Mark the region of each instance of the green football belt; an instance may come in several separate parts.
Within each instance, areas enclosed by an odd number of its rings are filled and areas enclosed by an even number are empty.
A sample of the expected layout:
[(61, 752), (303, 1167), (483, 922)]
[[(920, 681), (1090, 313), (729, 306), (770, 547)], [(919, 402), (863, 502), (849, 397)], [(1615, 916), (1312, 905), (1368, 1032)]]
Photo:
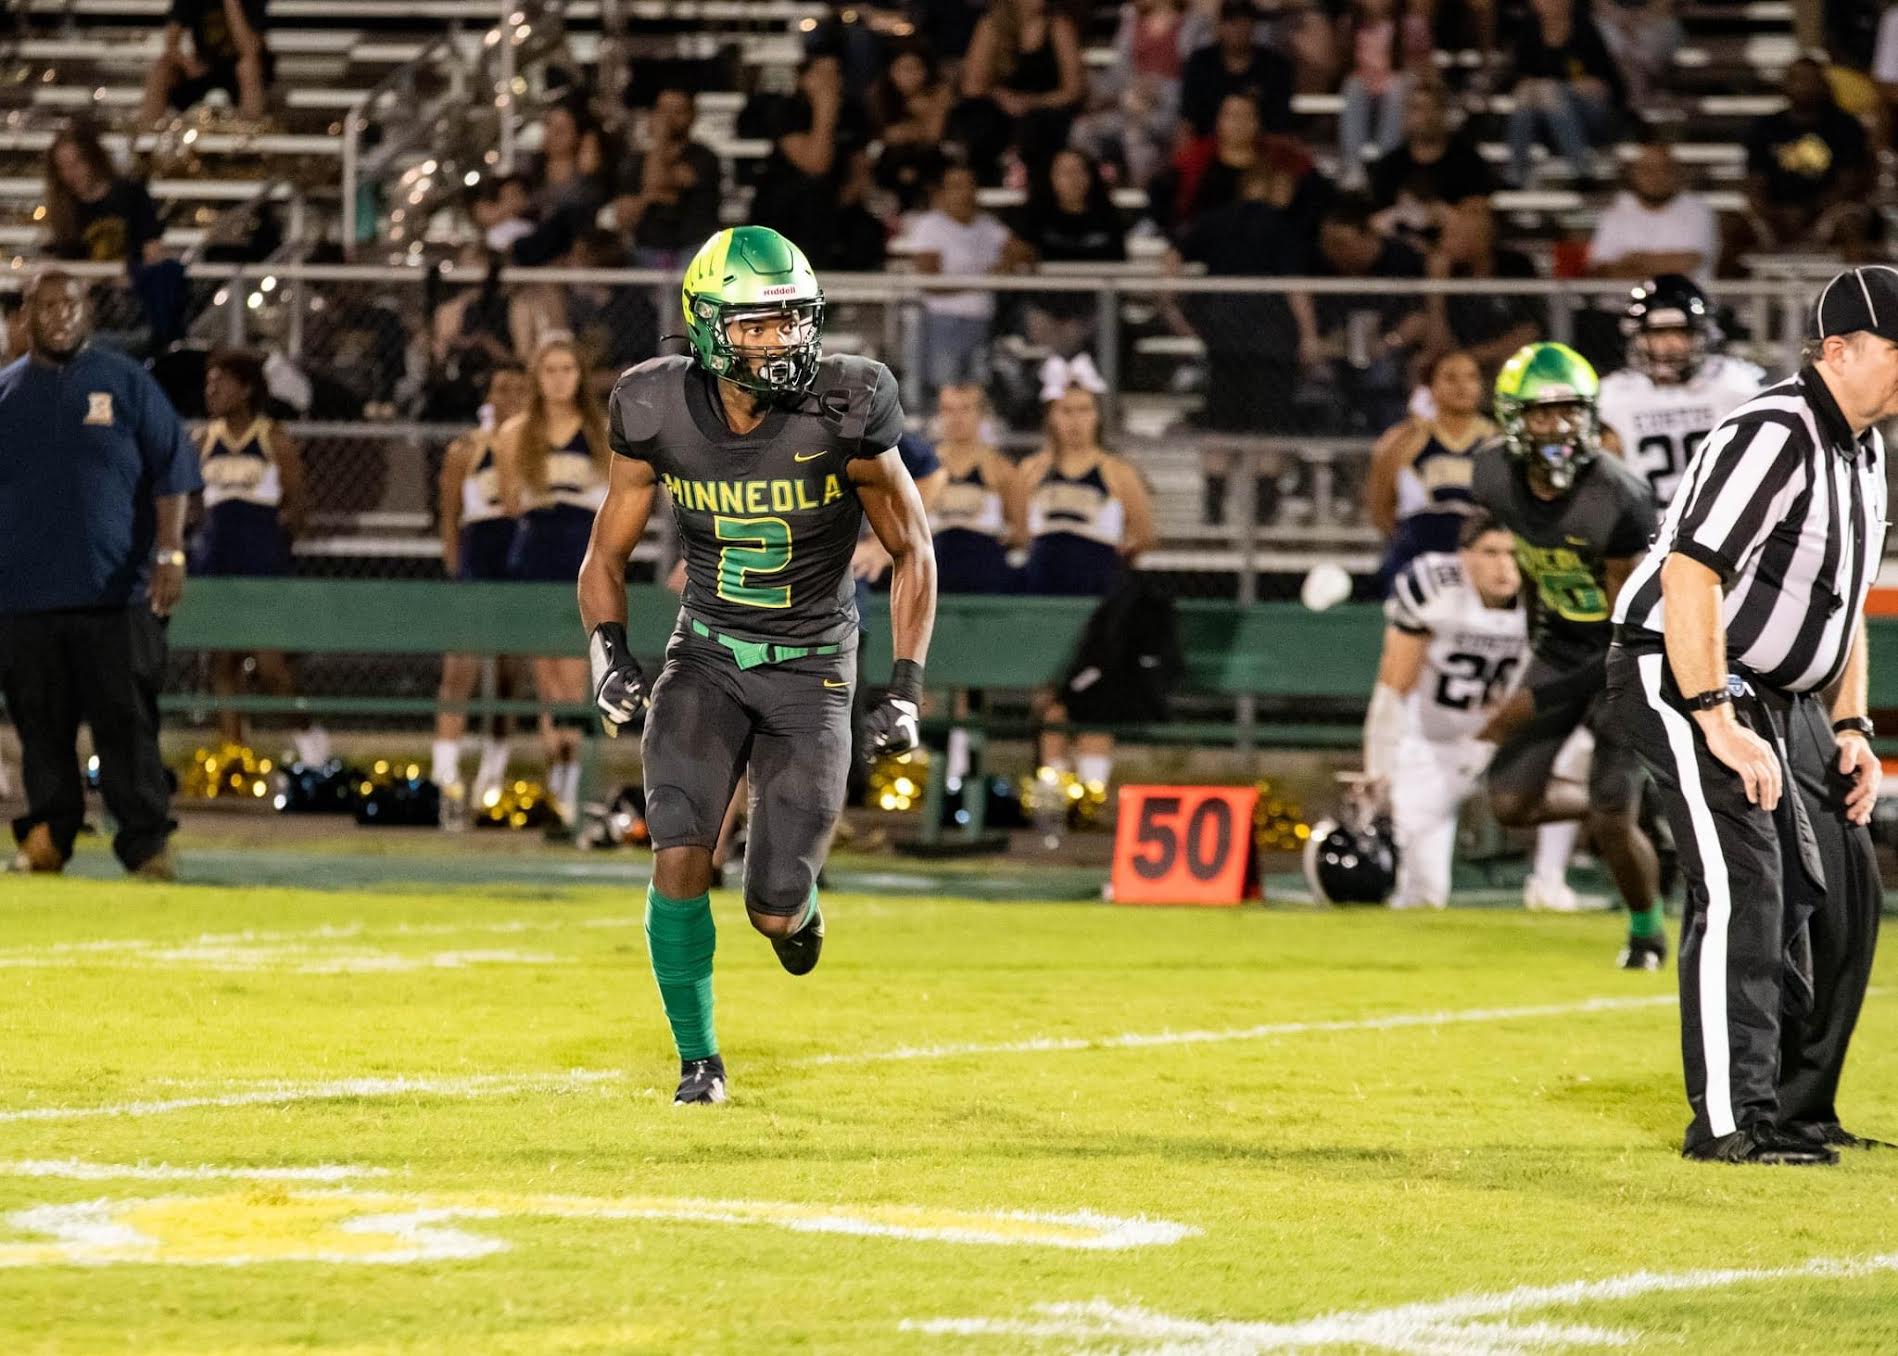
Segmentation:
[(840, 653), (843, 647), (837, 643), (806, 647), (745, 640), (714, 631), (696, 618), (689, 618), (689, 625), (693, 634), (712, 640), (730, 650), (739, 669), (746, 670), (768, 664), (775, 664), (813, 656), (826, 656)]

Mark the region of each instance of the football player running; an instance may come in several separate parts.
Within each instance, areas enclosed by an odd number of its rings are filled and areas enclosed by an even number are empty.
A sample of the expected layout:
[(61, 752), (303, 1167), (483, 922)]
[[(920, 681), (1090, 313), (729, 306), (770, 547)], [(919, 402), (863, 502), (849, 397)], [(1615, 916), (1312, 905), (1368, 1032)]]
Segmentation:
[[(1601, 715), (1612, 603), (1656, 529), (1656, 516), (1649, 487), (1613, 456), (1602, 456), (1596, 372), (1577, 352), (1557, 342), (1526, 345), (1505, 364), (1495, 383), (1495, 408), (1503, 436), (1478, 453), (1471, 483), (1476, 501), (1516, 534), (1516, 556), (1528, 586), (1532, 658), (1522, 687), (1505, 702), (1482, 734), (1499, 746), (1488, 775), (1492, 810), (1501, 823), (1517, 827), (1582, 818), (1630, 913), (1630, 936), (1619, 960), (1624, 969), (1659, 969), (1666, 955), (1655, 848), (1637, 824), (1642, 772), (1637, 753)], [(1585, 787), (1552, 777), (1553, 766), (1569, 734), (1584, 725), (1594, 733), (1595, 749)]]
[(1621, 326), (1628, 340), (1628, 366), (1602, 379), (1600, 393), (1601, 422), (1618, 435), (1626, 464), (1648, 482), (1660, 511), (1670, 505), (1686, 465), (1701, 440), (1727, 413), (1759, 392), (1765, 384), (1764, 372), (1752, 363), (1719, 352), (1722, 337), (1707, 299), (1692, 279), (1671, 273), (1641, 284), (1633, 292)]
[(1428, 553), (1414, 558), (1393, 580), (1378, 676), (1364, 729), (1365, 770), (1386, 787), (1399, 854), (1392, 908), (1443, 908), (1449, 899), (1458, 810), (1479, 785), (1496, 746), (1476, 737), (1517, 680), (1528, 645), (1520, 576), (1510, 532), (1484, 510), (1465, 517), (1456, 553)]
[[(865, 720), (874, 752), (901, 752), (917, 745), (924, 662), (935, 611), (935, 567), (925, 508), (894, 447), (904, 425), (895, 379), (882, 363), (820, 352), (824, 297), (804, 253), (774, 230), (744, 225), (713, 235), (686, 267), (681, 298), (691, 355), (650, 359), (620, 376), (609, 403), (612, 473), (579, 580), (580, 611), (588, 632), (593, 695), (609, 734), (644, 715), (644, 781), (655, 860), (645, 919), (651, 963), (682, 1067), (675, 1104), (722, 1103), (728, 1084), (713, 1021), (712, 966), (716, 935), (709, 900), (714, 842), (740, 773), (749, 772), (750, 832), (743, 887), (747, 914), (793, 976), (817, 965), (825, 933), (815, 880), (843, 802), (850, 755), (857, 619), (850, 563), (864, 516), (893, 560), (891, 604), (895, 662), (885, 696)], [(683, 604), (658, 676), (650, 682), (633, 656), (626, 631), (625, 566), (646, 527), (658, 486), (667, 488), (687, 561)]]

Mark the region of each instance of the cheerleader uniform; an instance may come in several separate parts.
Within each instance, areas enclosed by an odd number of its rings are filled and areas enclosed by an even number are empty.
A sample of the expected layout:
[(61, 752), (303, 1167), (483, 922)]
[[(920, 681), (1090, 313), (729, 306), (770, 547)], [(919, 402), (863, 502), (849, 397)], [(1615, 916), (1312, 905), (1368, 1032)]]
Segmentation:
[(458, 577), (462, 580), (500, 580), (509, 578), (508, 559), (517, 527), (515, 520), (506, 515), (501, 498), (492, 434), (481, 434), (481, 451), (461, 485), (462, 505)]
[(582, 428), (566, 444), (548, 454), (546, 488), (533, 496), (516, 529), (508, 561), (510, 577), (518, 580), (574, 583), (577, 578), (586, 552), (593, 521), (606, 496), (606, 483), (589, 453)]
[(950, 476), (930, 520), (937, 563), (939, 592), (949, 593), (1012, 593), (1016, 582), (1005, 553), (1006, 526), (1001, 493), (985, 484), (979, 465), (963, 477)]
[(1396, 483), (1398, 520), (1380, 575), (1386, 586), (1412, 560), (1425, 553), (1453, 553), (1458, 550), (1462, 522), (1475, 507), (1471, 487), (1474, 448), (1482, 441), (1478, 438), (1459, 451), (1443, 444), (1433, 428), (1427, 441), (1411, 463), (1399, 472)]
[(1100, 596), (1110, 592), (1120, 578), (1122, 563), (1118, 548), (1124, 534), (1125, 508), (1108, 489), (1101, 462), (1072, 479), (1053, 468), (1033, 491), (1029, 503), (1030, 550), (1023, 574), (1023, 591), (1030, 594), (1061, 596)]
[(204, 431), (201, 463), (204, 513), (192, 555), (191, 572), (204, 576), (278, 576), (289, 572), (289, 548), (280, 517), (283, 493), (280, 471), (267, 446), (272, 421), (259, 418), (239, 435), (222, 419), (214, 420)]

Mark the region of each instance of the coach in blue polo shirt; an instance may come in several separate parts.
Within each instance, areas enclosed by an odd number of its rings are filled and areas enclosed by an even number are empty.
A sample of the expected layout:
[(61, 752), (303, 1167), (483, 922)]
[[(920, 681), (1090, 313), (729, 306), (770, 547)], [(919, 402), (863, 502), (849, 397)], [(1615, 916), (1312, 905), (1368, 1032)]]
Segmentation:
[(26, 298), (28, 354), (0, 370), (0, 686), (21, 741), (27, 812), (13, 822), (17, 870), (59, 871), (68, 859), (85, 811), (76, 735), (82, 721), (91, 728), (105, 803), (117, 825), (114, 851), (129, 872), (167, 879), (171, 877), (169, 791), (159, 752), (157, 700), (165, 662), (164, 619), (180, 599), (184, 584), (183, 531), (188, 494), (201, 486), (196, 452), (162, 390), (140, 366), (123, 354), (89, 344), (90, 318), (83, 288), (67, 275), (49, 270), (33, 281)]

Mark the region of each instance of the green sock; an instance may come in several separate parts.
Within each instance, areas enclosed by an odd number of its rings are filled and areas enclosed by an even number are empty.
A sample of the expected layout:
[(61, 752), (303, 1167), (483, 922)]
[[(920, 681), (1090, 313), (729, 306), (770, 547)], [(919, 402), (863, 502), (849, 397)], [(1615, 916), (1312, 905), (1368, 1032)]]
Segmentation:
[(792, 930), (794, 934), (803, 930), (815, 922), (821, 922), (822, 917), (817, 888), (813, 886), (810, 893), (806, 909), (800, 917), (797, 927)]
[(1659, 936), (1664, 933), (1663, 912), (1661, 904), (1657, 903), (1644, 910), (1630, 910), (1629, 932), (1631, 937), (1644, 938)]
[(685, 900), (673, 900), (649, 885), (645, 923), (652, 968), (680, 1057), (686, 1060), (709, 1058), (719, 1051), (714, 1030), (712, 975), (716, 931), (707, 893)]

